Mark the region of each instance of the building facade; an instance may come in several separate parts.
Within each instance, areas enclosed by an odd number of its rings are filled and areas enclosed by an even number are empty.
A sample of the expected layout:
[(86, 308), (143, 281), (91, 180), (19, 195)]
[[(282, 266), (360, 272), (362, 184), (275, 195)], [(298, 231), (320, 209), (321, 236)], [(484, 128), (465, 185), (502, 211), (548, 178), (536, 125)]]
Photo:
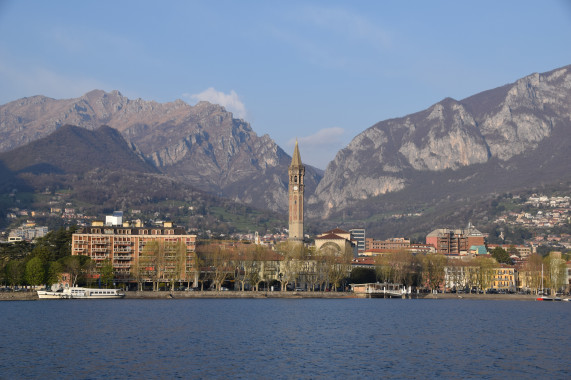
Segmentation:
[[(177, 269), (176, 277), (178, 281), (189, 281), (194, 282), (197, 275), (194, 265), (194, 257), (196, 245), (196, 235), (188, 235), (184, 228), (173, 227), (172, 223), (165, 222), (162, 226), (145, 227), (141, 225), (130, 225), (126, 223), (119, 225), (107, 225), (102, 222), (93, 222), (91, 226), (82, 228), (72, 236), (71, 255), (82, 255), (90, 257), (95, 264), (95, 276), (98, 277), (98, 271), (107, 260), (112, 264), (116, 282), (128, 283), (150, 281), (154, 279), (139, 277), (144, 274), (157, 269), (158, 264), (162, 266), (162, 276), (174, 275), (173, 270)], [(161, 248), (162, 263), (150, 264), (141, 269), (141, 258), (145, 251), (145, 247), (152, 242)], [(184, 254), (180, 255), (174, 251), (184, 245)]]
[(338, 252), (339, 255), (343, 255), (349, 252), (354, 256), (352, 257), (357, 257), (357, 246), (356, 242), (351, 240), (351, 233), (337, 228), (326, 232), (319, 235), (315, 238), (315, 247), (317, 252), (323, 251), (329, 247), (333, 250)]
[(461, 229), (437, 229), (428, 234), (426, 238), (426, 244), (433, 245), (438, 253), (446, 255), (456, 255), (467, 254), (471, 246), (479, 246), (484, 245), (484, 235), (473, 226), (470, 223), (467, 228)]
[(359, 254), (360, 254), (366, 250), (366, 230), (363, 228), (358, 228), (356, 229), (350, 229), (349, 231), (351, 235), (351, 240), (355, 241), (357, 245), (357, 250)]

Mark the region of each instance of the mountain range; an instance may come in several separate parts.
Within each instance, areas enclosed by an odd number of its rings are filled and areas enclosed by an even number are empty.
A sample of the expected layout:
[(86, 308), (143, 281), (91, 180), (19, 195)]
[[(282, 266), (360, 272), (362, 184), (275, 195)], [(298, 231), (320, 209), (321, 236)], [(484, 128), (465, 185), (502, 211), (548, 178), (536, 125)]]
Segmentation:
[[(339, 152), (324, 172), (309, 165), (306, 169), (306, 218), (325, 225), (362, 226), (379, 235), (426, 229), (429, 223), (452, 224), (477, 216), (475, 204), (484, 202), (500, 192), (510, 192), (551, 185), (568, 184), (571, 180), (569, 148), (571, 144), (571, 65), (545, 73), (529, 75), (514, 82), (461, 100), (447, 98), (425, 110), (399, 118), (382, 121), (363, 131)], [(267, 135), (259, 137), (245, 120), (236, 119), (222, 107), (204, 102), (191, 106), (181, 101), (166, 103), (128, 99), (116, 91), (108, 93), (96, 89), (76, 99), (56, 100), (41, 96), (20, 99), (0, 106), (0, 159), (0, 170), (6, 186), (30, 186), (38, 190), (37, 179), (74, 172), (77, 187), (83, 175), (95, 169), (109, 171), (116, 167), (124, 173), (129, 172), (147, 176), (153, 186), (157, 179), (254, 206), (283, 213), (287, 211), (287, 167), (292, 159)], [(73, 159), (65, 154), (66, 149), (79, 155)], [(394, 218), (395, 215), (416, 215), (411, 218)], [(82, 155), (82, 151), (92, 152), (95, 156)]]

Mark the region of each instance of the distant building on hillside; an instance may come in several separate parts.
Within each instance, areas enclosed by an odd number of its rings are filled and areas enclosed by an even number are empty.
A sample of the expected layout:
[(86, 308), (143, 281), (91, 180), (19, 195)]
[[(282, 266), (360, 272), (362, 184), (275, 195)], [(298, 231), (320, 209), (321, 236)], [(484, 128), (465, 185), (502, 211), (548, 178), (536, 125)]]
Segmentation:
[(479, 246), (484, 245), (484, 235), (470, 223), (463, 229), (437, 229), (428, 234), (426, 238), (426, 243), (434, 246), (437, 252), (446, 255), (454, 255), (467, 254), (471, 246)]
[(501, 244), (490, 244), (489, 243), (488, 248), (491, 252), (495, 247), (500, 247), (507, 251), (509, 254), (512, 249), (512, 248), (516, 250), (519, 257), (524, 258), (532, 254), (532, 247), (528, 245), (523, 245)]
[(9, 232), (9, 241), (13, 242), (25, 240), (26, 241), (31, 241), (45, 236), (49, 231), (47, 226), (36, 226), (35, 223), (27, 223)]

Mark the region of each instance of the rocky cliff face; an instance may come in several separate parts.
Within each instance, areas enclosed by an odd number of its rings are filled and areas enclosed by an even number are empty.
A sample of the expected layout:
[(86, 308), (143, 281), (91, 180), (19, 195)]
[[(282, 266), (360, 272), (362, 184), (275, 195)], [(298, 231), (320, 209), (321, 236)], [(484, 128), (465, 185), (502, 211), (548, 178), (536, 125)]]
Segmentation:
[[(161, 171), (200, 189), (262, 207), (277, 210), (287, 210), (287, 167), (291, 159), (269, 136), (258, 136), (245, 121), (236, 119), (222, 107), (205, 102), (191, 106), (180, 100), (164, 104), (139, 99), (131, 100), (114, 91), (110, 93), (94, 90), (77, 99), (56, 100), (40, 96), (21, 99), (0, 107), (0, 151), (7, 151), (44, 137), (67, 123), (92, 130), (105, 124), (119, 131), (150, 162)], [(308, 167), (307, 191), (312, 193), (321, 177), (321, 171)], [(272, 186), (266, 187), (268, 181), (272, 182)]]
[(329, 164), (315, 194), (309, 201), (314, 216), (327, 217), (332, 210), (342, 208), (356, 201), (403, 189), (421, 172), (442, 172), (446, 170), (455, 170), (475, 164), (485, 164), (494, 159), (505, 161), (528, 154), (552, 136), (555, 129), (559, 129), (558, 138), (562, 136), (571, 142), (571, 65), (545, 74), (533, 74), (508, 85), (481, 93), (460, 101), (448, 98), (423, 111), (401, 118), (383, 121), (371, 127), (353, 139), (349, 145), (338, 153), (333, 162)]
[[(529, 171), (521, 165), (537, 167), (532, 178), (537, 179), (543, 172), (542, 183), (568, 175), (569, 149), (571, 145), (571, 65), (547, 73), (530, 75), (515, 82), (459, 101), (447, 98), (427, 109), (404, 117), (379, 122), (354, 138), (329, 165), (324, 175), (319, 170), (306, 167), (306, 212), (308, 217), (325, 218), (343, 209), (385, 194), (398, 192), (410, 197), (415, 196), (411, 188), (430, 195), (431, 200), (447, 196), (451, 184), (464, 184), (455, 191), (460, 195), (477, 188), (470, 181), (480, 181), (477, 192), (489, 191), (480, 183), (495, 180), (489, 176), (502, 176), (503, 191), (509, 190), (510, 171), (517, 172), (519, 184)], [(204, 102), (191, 106), (182, 101), (167, 103), (128, 99), (116, 91), (110, 93), (94, 90), (77, 99), (56, 100), (38, 96), (22, 99), (0, 106), (0, 151), (8, 151), (48, 135), (67, 123), (92, 130), (107, 125), (119, 131), (135, 150), (163, 174), (197, 188), (235, 200), (274, 210), (287, 211), (287, 167), (292, 159), (268, 136), (258, 136), (245, 121), (236, 119), (222, 107)], [(364, 220), (377, 209), (379, 205), (371, 202), (362, 207)], [(430, 192), (425, 184), (431, 182)]]

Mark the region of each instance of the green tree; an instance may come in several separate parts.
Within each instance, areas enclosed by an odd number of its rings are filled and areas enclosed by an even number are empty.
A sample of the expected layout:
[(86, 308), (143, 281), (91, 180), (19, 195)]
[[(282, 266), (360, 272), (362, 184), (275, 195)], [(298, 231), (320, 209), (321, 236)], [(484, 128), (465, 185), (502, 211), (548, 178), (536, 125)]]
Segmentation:
[(26, 241), (19, 241), (11, 244), (0, 244), (0, 258), (8, 261), (11, 260), (23, 259), (32, 251), (33, 245)]
[(58, 261), (53, 261), (48, 264), (48, 268), (46, 278), (46, 283), (49, 287), (50, 286), (59, 282), (59, 277), (62, 272), (63, 272), (63, 268), (62, 264)]
[(357, 267), (352, 269), (350, 276), (351, 283), (357, 284), (372, 283), (376, 282), (376, 274), (375, 270), (370, 268)]
[(75, 256), (71, 256), (63, 257), (60, 261), (62, 267), (62, 271), (67, 273), (70, 275), (70, 279), (72, 286), (76, 286), (80, 281), (84, 281), (87, 273), (91, 265), (91, 261), (90, 257), (77, 255)]
[(101, 267), (99, 271), (100, 273), (100, 282), (105, 288), (109, 288), (109, 286), (113, 284), (114, 278), (114, 269), (111, 260), (107, 259), (105, 260), (104, 260)]
[(507, 251), (501, 247), (497, 246), (499, 247), (495, 247), (491, 252), (491, 255), (498, 263), (513, 264), (513, 262), (509, 255)]
[(35, 286), (43, 284), (46, 278), (46, 274), (45, 265), (43, 261), (40, 257), (36, 256), (28, 261), (25, 268), (25, 276), (26, 280), (29, 285)]
[(61, 228), (55, 231), (51, 231), (42, 238), (37, 239), (33, 252), (34, 255), (40, 255), (45, 262), (56, 261), (71, 255), (71, 242), (73, 233), (77, 230), (77, 227), (73, 226), (67, 229)]
[(12, 286), (20, 285), (23, 283), (25, 270), (24, 261), (22, 260), (10, 260), (7, 264), (5, 268), (7, 282)]

